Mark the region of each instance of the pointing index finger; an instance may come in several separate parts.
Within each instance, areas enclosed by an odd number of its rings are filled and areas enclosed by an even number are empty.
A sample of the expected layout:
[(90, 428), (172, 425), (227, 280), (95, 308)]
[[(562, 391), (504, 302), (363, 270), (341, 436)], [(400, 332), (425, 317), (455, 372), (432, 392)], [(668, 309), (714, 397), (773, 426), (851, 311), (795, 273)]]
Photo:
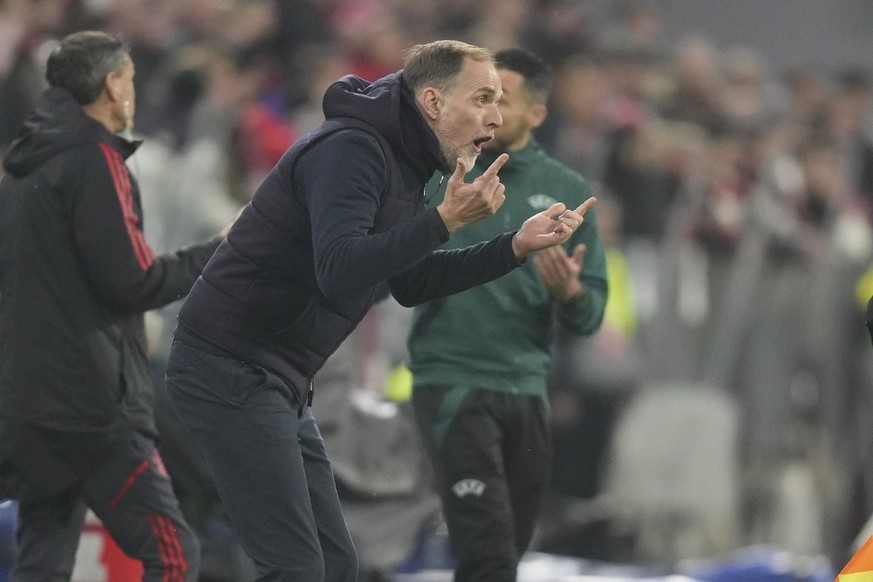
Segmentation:
[(496, 176), (498, 172), (508, 160), (509, 158), (508, 154), (503, 153), (495, 160), (483, 174), (483, 177), (491, 177)]
[(590, 208), (594, 206), (597, 201), (595, 197), (590, 197), (583, 202), (580, 206), (575, 209), (575, 213), (580, 214), (578, 215), (583, 216)]

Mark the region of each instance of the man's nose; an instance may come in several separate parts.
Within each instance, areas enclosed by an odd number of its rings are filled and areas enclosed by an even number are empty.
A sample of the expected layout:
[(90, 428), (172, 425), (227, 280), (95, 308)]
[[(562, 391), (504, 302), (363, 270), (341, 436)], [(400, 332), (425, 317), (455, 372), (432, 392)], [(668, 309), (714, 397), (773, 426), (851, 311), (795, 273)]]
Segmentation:
[(498, 128), (502, 126), (503, 120), (498, 106), (495, 104), (489, 108), (488, 118), (486, 119), (486, 123), (489, 127)]

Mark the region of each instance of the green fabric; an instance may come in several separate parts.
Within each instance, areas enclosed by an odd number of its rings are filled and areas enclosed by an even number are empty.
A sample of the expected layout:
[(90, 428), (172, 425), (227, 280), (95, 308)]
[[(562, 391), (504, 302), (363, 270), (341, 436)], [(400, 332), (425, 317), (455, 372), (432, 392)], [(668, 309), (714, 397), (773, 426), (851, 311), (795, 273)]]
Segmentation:
[[(587, 246), (581, 278), (586, 291), (581, 299), (569, 305), (557, 305), (530, 261), (507, 275), (484, 285), (416, 307), (408, 344), (414, 384), (457, 384), (481, 386), (508, 392), (544, 395), (555, 319), (573, 332), (582, 335), (593, 334), (602, 322), (607, 294), (606, 258), (598, 227), (596, 207), (586, 214), (583, 225), (564, 246), (569, 253), (580, 242)], [(590, 188), (582, 177), (549, 157), (533, 140), (525, 149), (513, 153), (498, 175), (506, 188), (506, 201), (494, 216), (456, 231), (442, 248), (464, 247), (519, 228), (525, 219), (559, 201), (574, 209), (590, 196)], [(469, 183), (487, 169), (497, 156), (486, 151), (465, 179)], [(430, 205), (437, 205), (442, 199), (447, 179), (438, 187), (441, 175), (435, 175), (427, 186), (426, 193), (433, 196)]]

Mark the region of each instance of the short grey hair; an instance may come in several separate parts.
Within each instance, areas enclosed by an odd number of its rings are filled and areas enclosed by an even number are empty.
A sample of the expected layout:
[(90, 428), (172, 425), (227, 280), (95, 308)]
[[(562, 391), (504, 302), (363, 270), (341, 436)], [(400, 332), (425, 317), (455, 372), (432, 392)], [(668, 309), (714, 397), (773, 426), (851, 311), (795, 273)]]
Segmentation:
[(448, 91), (453, 87), (467, 57), (473, 60), (494, 63), (494, 57), (491, 51), (461, 41), (451, 40), (438, 40), (430, 43), (417, 45), (408, 50), (404, 62), (403, 79), (409, 89), (416, 95), (426, 87), (431, 86), (443, 91)]
[(52, 50), (48, 58), (46, 68), (46, 79), (50, 87), (60, 87), (70, 92), (80, 105), (86, 105), (95, 101), (103, 89), (105, 78), (110, 72), (121, 73), (125, 64), (129, 59), (129, 48), (120, 35), (96, 31), (83, 31), (68, 35)]

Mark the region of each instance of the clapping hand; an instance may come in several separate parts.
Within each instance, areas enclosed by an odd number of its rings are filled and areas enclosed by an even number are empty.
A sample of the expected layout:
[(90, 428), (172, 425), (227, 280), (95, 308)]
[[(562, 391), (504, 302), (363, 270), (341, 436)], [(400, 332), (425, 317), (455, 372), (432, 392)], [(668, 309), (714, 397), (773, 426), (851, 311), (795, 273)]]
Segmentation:
[(571, 303), (583, 293), (584, 289), (579, 277), (584, 261), (584, 256), (587, 246), (580, 243), (574, 249), (571, 255), (566, 252), (562, 246), (550, 247), (539, 252), (533, 257), (532, 263), (547, 287), (555, 298), (564, 303)]

